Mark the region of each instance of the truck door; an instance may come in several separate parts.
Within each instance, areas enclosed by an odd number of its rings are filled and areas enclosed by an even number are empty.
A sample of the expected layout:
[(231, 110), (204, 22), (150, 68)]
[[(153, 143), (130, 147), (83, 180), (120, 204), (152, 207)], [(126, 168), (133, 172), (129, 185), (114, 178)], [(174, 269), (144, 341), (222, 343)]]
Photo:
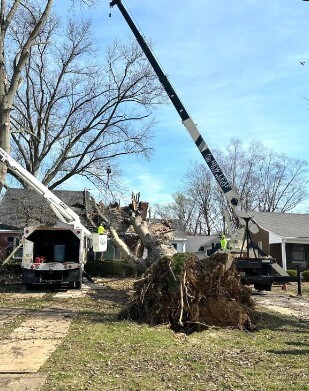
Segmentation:
[(24, 266), (28, 265), (33, 262), (33, 252), (34, 242), (24, 238), (23, 241), (23, 253), (22, 262), (22, 266)]

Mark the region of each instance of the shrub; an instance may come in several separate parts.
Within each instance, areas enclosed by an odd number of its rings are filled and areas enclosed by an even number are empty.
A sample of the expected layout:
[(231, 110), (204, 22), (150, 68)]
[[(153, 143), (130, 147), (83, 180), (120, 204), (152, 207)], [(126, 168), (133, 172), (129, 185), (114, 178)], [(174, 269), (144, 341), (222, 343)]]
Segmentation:
[(303, 281), (305, 282), (309, 282), (309, 270), (307, 270), (302, 273)]
[(126, 277), (134, 275), (134, 271), (132, 267), (125, 261), (115, 260), (91, 260), (86, 263), (85, 268), (86, 273), (92, 276), (102, 277), (109, 276)]
[(292, 277), (297, 277), (297, 270), (287, 270), (287, 273)]

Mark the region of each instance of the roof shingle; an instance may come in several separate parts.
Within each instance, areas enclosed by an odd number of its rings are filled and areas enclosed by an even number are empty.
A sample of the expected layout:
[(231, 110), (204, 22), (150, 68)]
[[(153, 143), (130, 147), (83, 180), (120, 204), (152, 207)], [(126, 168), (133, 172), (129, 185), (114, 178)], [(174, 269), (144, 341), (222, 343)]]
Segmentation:
[(299, 214), (267, 212), (251, 212), (252, 215), (257, 224), (262, 228), (277, 234), (285, 238), (309, 238), (309, 214)]
[[(25, 226), (43, 224), (52, 225), (59, 221), (55, 214), (50, 207), (46, 199), (41, 195), (32, 189), (25, 189), (10, 188), (6, 192), (0, 205), (0, 223), (15, 226), (19, 228), (24, 228)], [(80, 216), (82, 224), (87, 225), (86, 214), (86, 203), (89, 196), (89, 192), (79, 191), (54, 190), (53, 192), (58, 198), (72, 209), (76, 213)]]

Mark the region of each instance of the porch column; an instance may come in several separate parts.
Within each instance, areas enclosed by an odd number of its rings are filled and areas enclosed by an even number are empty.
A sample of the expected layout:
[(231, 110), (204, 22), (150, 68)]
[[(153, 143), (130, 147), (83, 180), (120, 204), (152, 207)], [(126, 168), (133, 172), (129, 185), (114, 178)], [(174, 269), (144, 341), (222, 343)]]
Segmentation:
[(286, 245), (285, 240), (283, 237), (281, 245), (282, 261), (282, 266), (285, 271), (287, 270), (287, 266), (286, 253)]

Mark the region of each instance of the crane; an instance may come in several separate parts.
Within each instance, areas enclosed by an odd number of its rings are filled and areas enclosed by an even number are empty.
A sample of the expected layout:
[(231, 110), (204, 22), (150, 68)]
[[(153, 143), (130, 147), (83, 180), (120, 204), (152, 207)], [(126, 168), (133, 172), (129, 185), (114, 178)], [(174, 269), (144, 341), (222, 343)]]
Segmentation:
[[(271, 290), (272, 282), (277, 281), (283, 282), (290, 281), (294, 281), (276, 262), (274, 258), (268, 256), (261, 251), (259, 253), (262, 258), (258, 259), (254, 250), (260, 248), (251, 241), (251, 233), (255, 234), (259, 232), (259, 228), (248, 212), (242, 207), (239, 196), (232, 187), (199, 131), (196, 125), (178, 96), (172, 85), (163, 71), (151, 50), (122, 3), (122, 0), (114, 0), (110, 2), (110, 7), (117, 6), (130, 28), (145, 55), (152, 67), (169, 98), (179, 115), (183, 124), (184, 125), (211, 171), (232, 210), (237, 217), (242, 228), (233, 233), (231, 239), (236, 243), (243, 234), (243, 242), (240, 254), (241, 256), (243, 247), (246, 241), (247, 253), (246, 258), (239, 258), (236, 264), (236, 268), (241, 274), (241, 279), (245, 284), (249, 284), (253, 283), (257, 290)], [(252, 247), (254, 252), (254, 259), (250, 258), (249, 251), (249, 247)]]
[(257, 233), (259, 229), (247, 211), (242, 207), (239, 196), (232, 187), (209, 148), (199, 131), (196, 125), (178, 96), (168, 78), (164, 73), (162, 69), (148, 45), (125, 8), (121, 0), (114, 0), (110, 2), (110, 7), (117, 6), (125, 19), (146, 57), (151, 65), (167, 95), (174, 106), (180, 117), (184, 126), (185, 126), (194, 142), (211, 171), (224, 195), (229, 205), (239, 220), (240, 225), (253, 233)]

